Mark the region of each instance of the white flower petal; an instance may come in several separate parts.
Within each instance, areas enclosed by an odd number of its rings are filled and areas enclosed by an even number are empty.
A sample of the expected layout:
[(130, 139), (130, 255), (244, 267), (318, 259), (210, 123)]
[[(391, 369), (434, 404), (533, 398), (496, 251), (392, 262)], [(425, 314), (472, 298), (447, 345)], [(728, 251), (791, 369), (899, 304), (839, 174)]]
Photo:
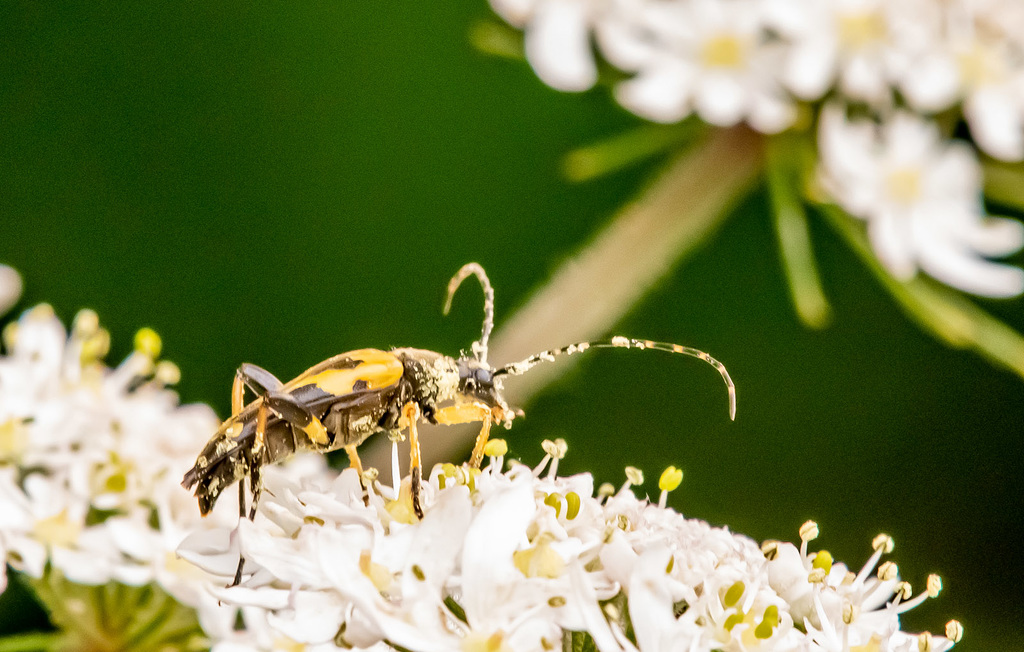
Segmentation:
[(525, 29), (525, 48), (527, 58), (539, 77), (550, 86), (561, 91), (583, 91), (592, 87), (597, 80), (597, 71), (590, 45), (588, 5), (584, 0), (548, 0), (537, 7), (533, 19)]

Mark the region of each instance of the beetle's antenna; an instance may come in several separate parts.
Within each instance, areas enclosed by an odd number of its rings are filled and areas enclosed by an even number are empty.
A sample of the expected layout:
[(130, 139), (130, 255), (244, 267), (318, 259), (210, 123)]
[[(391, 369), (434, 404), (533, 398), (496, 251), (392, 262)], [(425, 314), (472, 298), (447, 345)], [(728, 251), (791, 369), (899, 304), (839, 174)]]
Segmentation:
[(582, 342), (535, 354), (521, 361), (509, 364), (495, 371), (494, 376), (508, 375), (515, 376), (521, 375), (542, 362), (549, 362), (562, 355), (571, 355), (583, 352), (591, 348), (631, 348), (657, 350), (686, 355), (703, 360), (715, 368), (721, 375), (727, 386), (728, 393), (730, 418), (735, 421), (736, 407), (736, 393), (735, 386), (723, 364), (706, 353), (697, 349), (676, 344), (634, 339), (617, 336), (607, 340), (588, 342)]
[(481, 340), (473, 344), (473, 352), (476, 359), (483, 364), (487, 363), (488, 342), (493, 326), (494, 298), (494, 292), (486, 273), (478, 263), (466, 263), (452, 278), (448, 284), (446, 301), (443, 310), (443, 314), (447, 315), (451, 307), (452, 301), (455, 293), (463, 281), (471, 275), (476, 275), (483, 288), (485, 298), (484, 307), (484, 317)]

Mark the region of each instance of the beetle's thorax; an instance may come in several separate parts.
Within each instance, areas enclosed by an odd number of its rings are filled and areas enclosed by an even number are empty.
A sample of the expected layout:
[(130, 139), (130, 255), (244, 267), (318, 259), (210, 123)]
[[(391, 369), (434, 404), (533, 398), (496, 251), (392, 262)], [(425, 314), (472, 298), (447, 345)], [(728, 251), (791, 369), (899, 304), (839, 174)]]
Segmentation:
[(454, 399), (458, 389), (459, 375), (457, 361), (451, 357), (432, 351), (410, 348), (399, 348), (392, 351), (402, 362), (405, 369), (405, 379), (410, 385), (418, 402), (422, 405), (432, 406)]

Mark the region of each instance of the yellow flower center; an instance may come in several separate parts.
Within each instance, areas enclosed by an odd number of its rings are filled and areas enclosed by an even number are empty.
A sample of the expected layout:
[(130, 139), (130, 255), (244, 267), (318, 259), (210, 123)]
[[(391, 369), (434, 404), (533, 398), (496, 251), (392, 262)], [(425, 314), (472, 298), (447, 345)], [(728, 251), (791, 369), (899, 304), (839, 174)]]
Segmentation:
[(78, 538), (81, 528), (78, 524), (70, 522), (66, 509), (54, 515), (43, 519), (36, 520), (34, 528), (35, 536), (39, 541), (52, 547), (70, 547)]
[(902, 203), (911, 203), (918, 200), (921, 195), (921, 177), (920, 170), (915, 168), (900, 168), (890, 173), (886, 181), (886, 185), (890, 196), (895, 200)]
[(746, 44), (737, 36), (729, 34), (719, 34), (708, 39), (704, 43), (701, 55), (702, 60), (707, 67), (728, 68), (740, 68), (746, 59)]
[(841, 44), (848, 49), (862, 49), (874, 43), (881, 41), (886, 37), (887, 31), (884, 19), (879, 11), (867, 11), (841, 15), (838, 21), (839, 35)]

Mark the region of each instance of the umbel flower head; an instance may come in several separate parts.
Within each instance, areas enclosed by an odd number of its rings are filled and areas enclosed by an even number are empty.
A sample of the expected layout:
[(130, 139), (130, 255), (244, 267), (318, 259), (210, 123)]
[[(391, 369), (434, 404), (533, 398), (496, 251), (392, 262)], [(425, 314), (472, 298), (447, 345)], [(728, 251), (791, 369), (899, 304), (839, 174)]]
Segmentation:
[[(664, 494), (678, 486), (683, 474), (672, 466), (660, 477), (661, 502), (637, 498), (631, 487), (643, 483), (642, 472), (629, 468), (624, 487), (595, 486), (590, 474), (557, 477), (557, 462), (566, 452), (565, 442), (545, 442), (545, 459), (534, 469), (516, 462), (503, 471), (507, 445), (498, 439), (488, 444), (489, 465), (482, 470), (448, 464), (436, 466), (424, 488), (424, 518), (419, 521), (412, 511), (408, 477), (390, 485), (374, 480), (366, 496), (353, 469), (332, 478), (280, 477), (269, 483), (255, 522), (241, 520), (236, 533), (228, 528), (200, 531), (185, 539), (178, 554), (212, 574), (210, 590), (222, 604), (238, 606), (249, 621), (262, 623), (259, 636), (227, 627), (213, 649), (371, 649), (500, 651), (578, 649), (594, 644), (601, 652), (679, 650), (943, 651), (960, 638), (959, 624), (952, 620), (945, 636), (902, 633), (898, 616), (939, 591), (939, 578), (929, 578), (928, 590), (915, 597), (890, 561), (878, 566), (882, 555), (892, 550), (892, 539), (881, 534), (867, 563), (855, 573), (823, 551), (809, 552), (807, 545), (818, 533), (813, 522), (801, 528), (801, 546), (771, 542), (762, 547), (750, 539), (665, 508)], [(238, 553), (245, 556), (247, 576), (239, 586), (223, 588), (235, 572)]]
[[(1024, 271), (988, 260), (1013, 254), (1024, 245), (1024, 228), (1019, 221), (988, 217), (983, 206), (983, 176), (979, 153), (1004, 161), (1024, 161), (1024, 12), (1018, 3), (993, 0), (489, 0), (496, 12), (512, 26), (523, 29), (524, 55), (542, 80), (558, 90), (582, 91), (604, 81), (619, 104), (646, 120), (672, 124), (694, 116), (714, 128), (745, 124), (770, 141), (782, 132), (818, 154), (767, 158), (787, 169), (770, 171), (777, 212), (792, 212), (808, 178), (821, 177), (826, 201), (867, 222), (871, 247), (885, 268), (900, 281), (910, 280), (919, 269), (945, 284), (984, 297), (1011, 297), (1024, 293)], [(971, 141), (950, 138), (961, 121)], [(653, 148), (640, 136), (637, 159)], [(601, 77), (597, 60), (617, 70)], [(621, 152), (624, 140), (607, 149)], [(803, 197), (816, 204), (822, 197)]]
[[(234, 526), (235, 516), (230, 504), (201, 520), (193, 499), (177, 480), (217, 425), (216, 415), (206, 405), (179, 405), (177, 395), (169, 389), (181, 376), (175, 364), (160, 359), (161, 339), (148, 327), (136, 333), (134, 351), (114, 369), (103, 363), (111, 339), (92, 310), (79, 311), (69, 333), (47, 304), (28, 310), (3, 330), (4, 355), (0, 356), (0, 553), (4, 565), (17, 569), (66, 635), (57, 645), (60, 650), (94, 645), (95, 649), (116, 649), (116, 642), (132, 641), (132, 649), (145, 650), (160, 644), (184, 647), (201, 638), (195, 607), (203, 619), (234, 619), (235, 610), (219, 606), (204, 588), (208, 578), (173, 552), (188, 533), (207, 528)], [(322, 459), (308, 460), (303, 472), (325, 468)], [(109, 619), (110, 600), (114, 600), (123, 619)], [(6, 574), (0, 574), (0, 593), (7, 587)], [(288, 473), (284, 466), (271, 473)]]

